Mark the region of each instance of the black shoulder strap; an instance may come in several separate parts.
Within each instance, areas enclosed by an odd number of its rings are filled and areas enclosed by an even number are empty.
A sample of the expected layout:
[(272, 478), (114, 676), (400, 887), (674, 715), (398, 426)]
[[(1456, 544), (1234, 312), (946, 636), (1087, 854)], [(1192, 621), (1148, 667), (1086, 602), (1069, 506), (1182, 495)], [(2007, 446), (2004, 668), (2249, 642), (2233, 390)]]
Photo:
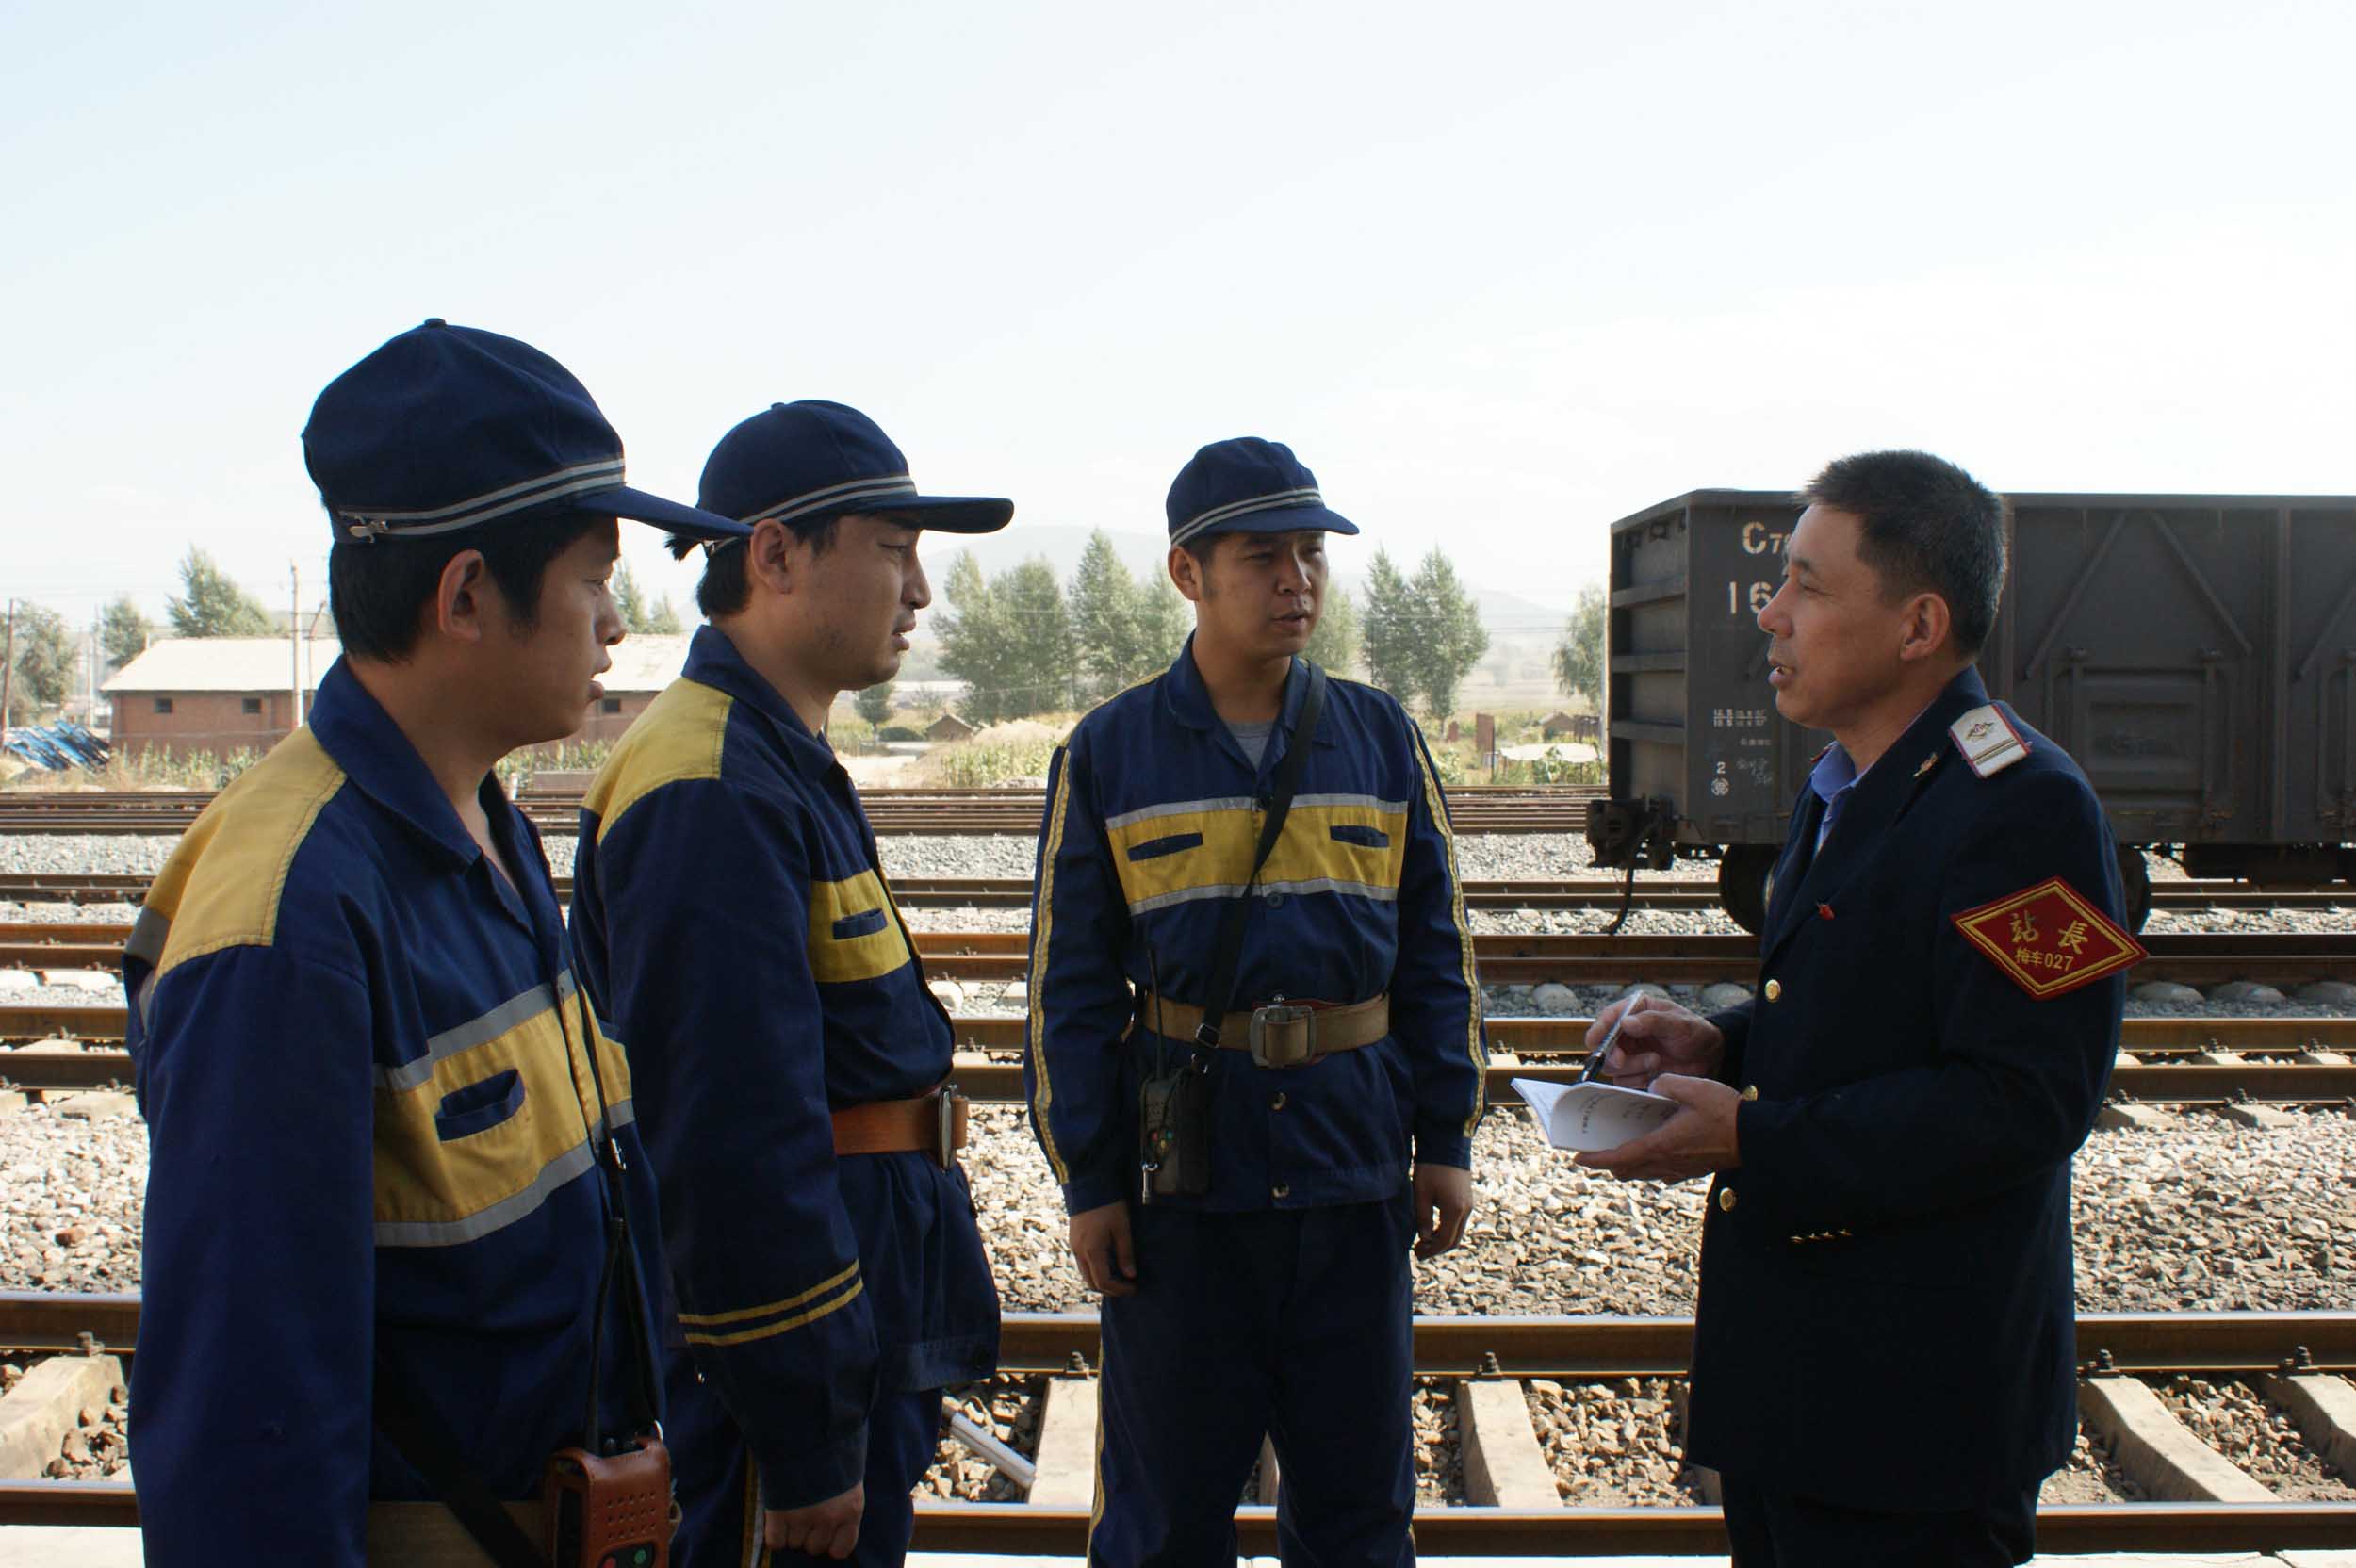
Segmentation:
[(373, 1422), (405, 1462), (421, 1476), (498, 1568), (548, 1568), (548, 1560), (491, 1491), (476, 1470), (465, 1461), (448, 1429), (419, 1404), (381, 1349), (376, 1358), (372, 1403)]
[(1220, 1026), (1232, 1004), (1245, 921), (1250, 904), (1252, 888), (1279, 838), (1292, 804), (1321, 717), (1326, 687), (1326, 674), (1313, 662), (1305, 662), (1309, 675), (1304, 699), (1273, 783), (1273, 790), (1252, 863), (1242, 890), (1229, 905), (1219, 930), (1210, 969), (1210, 983), (1204, 998), (1203, 1021), (1196, 1037), (1197, 1044), (1217, 1048)]

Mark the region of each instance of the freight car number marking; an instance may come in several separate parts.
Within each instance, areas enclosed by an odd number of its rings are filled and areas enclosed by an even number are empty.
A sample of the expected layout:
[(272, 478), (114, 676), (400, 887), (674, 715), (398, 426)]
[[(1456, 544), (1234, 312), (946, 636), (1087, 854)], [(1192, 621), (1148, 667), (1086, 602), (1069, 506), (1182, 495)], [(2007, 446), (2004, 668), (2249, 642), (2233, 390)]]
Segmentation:
[(1743, 550), (1750, 554), (1775, 553), (1781, 554), (1789, 534), (1778, 531), (1770, 531), (1763, 523), (1753, 521), (1743, 525), (1741, 535)]
[(1750, 583), (1745, 596), (1739, 582), (1730, 579), (1726, 585), (1728, 596), (1728, 613), (1741, 614), (1742, 597), (1746, 596), (1750, 612), (1755, 615), (1763, 610), (1774, 595), (1774, 586), (1771, 582), (1759, 581)]

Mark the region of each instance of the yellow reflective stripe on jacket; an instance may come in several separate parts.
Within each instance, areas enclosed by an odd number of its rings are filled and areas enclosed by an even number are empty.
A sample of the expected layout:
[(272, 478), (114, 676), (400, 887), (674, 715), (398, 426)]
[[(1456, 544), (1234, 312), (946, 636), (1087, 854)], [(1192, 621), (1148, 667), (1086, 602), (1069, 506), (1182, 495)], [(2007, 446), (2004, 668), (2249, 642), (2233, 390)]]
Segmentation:
[[(1192, 802), (1127, 814), (1106, 831), (1125, 900), (1133, 916), (1196, 899), (1230, 897), (1240, 891), (1257, 846), (1260, 817), (1247, 799), (1239, 803)], [(1382, 802), (1370, 796), (1319, 795), (1297, 799), (1254, 888), (1255, 894), (1333, 892), (1386, 901), (1396, 900), (1404, 867), (1408, 823), (1406, 803)]]
[(1070, 1183), (1069, 1169), (1055, 1139), (1049, 1116), (1054, 1098), (1045, 1048), (1046, 1022), (1044, 1010), (1055, 897), (1055, 868), (1062, 846), (1070, 802), (1072, 766), (1068, 749), (1059, 750), (1054, 768), (1057, 787), (1047, 810), (1046, 840), (1041, 852), (1029, 972), (1028, 1047), (1036, 1085), (1031, 1107), (1033, 1127), (1059, 1185)]
[(1476, 1003), (1467, 1015), (1466, 1054), (1474, 1070), (1472, 1111), (1464, 1123), (1465, 1136), (1473, 1136), (1485, 1109), (1486, 1054), (1481, 1029), (1481, 992), (1475, 967), (1474, 946), (1465, 910), (1462, 881), (1458, 869), (1453, 830), (1439, 788), (1421, 745), (1415, 748), (1417, 765), (1422, 781), (1427, 812), (1441, 838), (1445, 869), (1449, 888), (1451, 920), (1459, 936), (1461, 972), (1467, 990)]
[(911, 955), (881, 878), (872, 871), (862, 871), (846, 879), (811, 881), (807, 945), (813, 975), (823, 983), (849, 983), (875, 979), (894, 972), (911, 962)]
[[(812, 1307), (750, 1328), (724, 1333), (686, 1330), (682, 1335), (687, 1344), (724, 1347), (744, 1344), (774, 1337), (822, 1320), (859, 1298), (865, 1285), (855, 1262), (850, 1267), (809, 1292), (749, 1313), (724, 1315), (723, 1320), (742, 1320), (763, 1314), (790, 1311), (792, 1307), (831, 1292)], [(682, 1325), (702, 1320), (683, 1313), (679, 1315)]]
[[(439, 1248), (480, 1239), (535, 1211), (550, 1193), (591, 1167), (596, 1091), (581, 1054), (566, 1045), (581, 1011), (543, 987), (493, 1009), (478, 1021), (444, 1033), (471, 1042), (380, 1073), (374, 1144), (374, 1238), (380, 1246)], [(629, 1070), (624, 1054), (591, 1022), (607, 1099), (603, 1120), (618, 1126), (633, 1119)], [(501, 1091), (498, 1081), (511, 1074), (514, 1080)], [(558, 1005), (572, 1007), (560, 1022)]]

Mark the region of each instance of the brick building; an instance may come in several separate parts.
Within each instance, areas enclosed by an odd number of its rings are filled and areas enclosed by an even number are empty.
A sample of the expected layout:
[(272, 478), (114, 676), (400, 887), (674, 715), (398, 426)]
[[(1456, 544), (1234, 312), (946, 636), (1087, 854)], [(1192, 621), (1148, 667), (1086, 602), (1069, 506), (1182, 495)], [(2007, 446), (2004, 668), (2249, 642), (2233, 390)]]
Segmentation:
[[(299, 658), (305, 712), (320, 678), (340, 654), (340, 643), (329, 637), (303, 640), (273, 638), (170, 638), (158, 640), (103, 684), (102, 693), (112, 704), (111, 745), (118, 757), (155, 751), (178, 758), (264, 751), (289, 733), (294, 722), (294, 694)], [(606, 692), (570, 741), (616, 739), (660, 690), (677, 677), (685, 659), (686, 635), (631, 636), (613, 650), (614, 667), (601, 680)]]

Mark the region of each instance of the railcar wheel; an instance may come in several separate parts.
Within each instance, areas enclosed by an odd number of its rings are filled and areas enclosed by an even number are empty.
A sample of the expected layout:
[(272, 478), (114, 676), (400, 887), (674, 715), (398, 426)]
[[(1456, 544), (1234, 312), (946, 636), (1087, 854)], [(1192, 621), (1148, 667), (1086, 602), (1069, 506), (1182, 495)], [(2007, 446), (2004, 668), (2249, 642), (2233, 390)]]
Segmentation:
[(2122, 886), (2124, 908), (2130, 932), (2139, 932), (2144, 926), (2151, 910), (2152, 898), (2147, 864), (2141, 847), (2120, 843), (2116, 848)]
[(1762, 935), (1766, 924), (1768, 901), (1766, 882), (1778, 856), (1770, 846), (1736, 845), (1726, 847), (1720, 861), (1719, 890), (1722, 905), (1731, 919), (1752, 935)]

